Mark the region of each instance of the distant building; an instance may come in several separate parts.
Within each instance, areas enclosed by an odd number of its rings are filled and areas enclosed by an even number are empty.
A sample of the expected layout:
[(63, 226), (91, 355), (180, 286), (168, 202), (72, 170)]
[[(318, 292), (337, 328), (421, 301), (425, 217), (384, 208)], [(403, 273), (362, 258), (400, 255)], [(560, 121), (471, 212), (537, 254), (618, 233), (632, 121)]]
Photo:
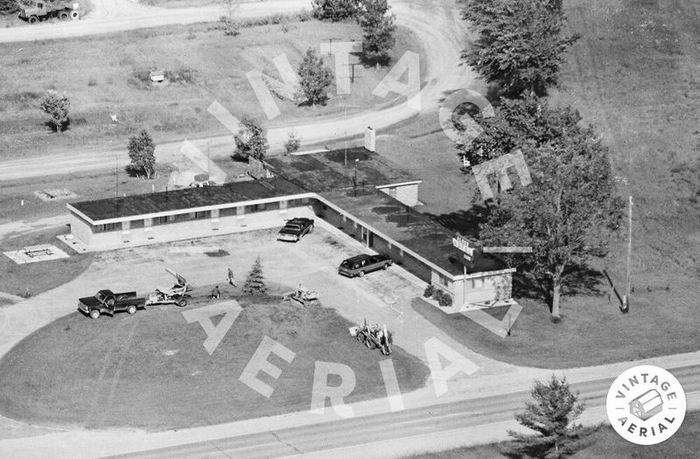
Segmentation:
[(347, 151), (339, 150), (318, 155), (304, 155), (273, 158), (265, 164), (275, 177), (246, 182), (228, 183), (222, 186), (196, 188), (68, 204), (72, 234), (91, 250), (104, 250), (278, 227), (293, 216), (307, 216), (321, 219), (374, 251), (390, 254), (397, 264), (424, 281), (429, 282), (451, 295), (456, 306), (511, 300), (512, 270), (494, 255), (482, 254), (466, 265), (461, 253), (452, 244), (453, 233), (427, 216), (412, 208), (418, 203), (418, 186), (421, 181), (399, 170), (378, 155), (363, 149), (352, 149)]

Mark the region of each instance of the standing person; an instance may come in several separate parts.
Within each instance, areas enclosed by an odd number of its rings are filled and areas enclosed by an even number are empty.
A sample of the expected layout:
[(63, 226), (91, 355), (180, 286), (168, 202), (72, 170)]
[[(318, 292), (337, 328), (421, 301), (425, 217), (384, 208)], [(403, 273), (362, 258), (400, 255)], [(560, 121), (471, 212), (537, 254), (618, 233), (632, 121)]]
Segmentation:
[(211, 293), (211, 299), (219, 299), (220, 295), (220, 291), (218, 286), (219, 285), (215, 286)]
[(229, 269), (228, 267), (227, 276), (228, 282), (231, 286), (236, 287), (236, 285), (234, 282), (234, 277), (233, 272), (230, 267)]

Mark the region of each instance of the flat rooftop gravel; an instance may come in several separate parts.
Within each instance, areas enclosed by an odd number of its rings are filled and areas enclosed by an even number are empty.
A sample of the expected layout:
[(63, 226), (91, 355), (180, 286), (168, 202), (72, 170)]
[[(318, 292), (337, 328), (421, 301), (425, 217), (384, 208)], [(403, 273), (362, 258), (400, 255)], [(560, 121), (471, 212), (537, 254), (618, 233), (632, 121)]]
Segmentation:
[[(318, 193), (324, 198), (361, 220), (373, 228), (400, 243), (454, 275), (462, 275), (464, 268), (464, 259), (462, 253), (452, 245), (452, 238), (456, 234), (429, 217), (379, 191), (358, 192), (356, 197), (354, 191), (339, 191)], [(497, 257), (489, 254), (482, 254), (475, 257), (474, 261), (467, 268), (467, 274), (506, 269), (507, 265)]]
[(71, 206), (93, 220), (97, 221), (179, 210), (234, 203), (238, 202), (300, 194), (307, 192), (303, 189), (282, 178), (276, 178), (228, 183), (221, 186), (214, 186), (195, 188), (188, 188), (170, 191), (71, 203)]
[(346, 149), (339, 149), (326, 152), (303, 155), (293, 155), (272, 157), (264, 161), (273, 167), (272, 172), (312, 191), (318, 192), (352, 188), (355, 175), (355, 167), (357, 171), (357, 186), (372, 187), (411, 182), (422, 182), (418, 178), (400, 169), (393, 163), (387, 160), (377, 153), (371, 152), (362, 147), (347, 148), (347, 165), (345, 165)]

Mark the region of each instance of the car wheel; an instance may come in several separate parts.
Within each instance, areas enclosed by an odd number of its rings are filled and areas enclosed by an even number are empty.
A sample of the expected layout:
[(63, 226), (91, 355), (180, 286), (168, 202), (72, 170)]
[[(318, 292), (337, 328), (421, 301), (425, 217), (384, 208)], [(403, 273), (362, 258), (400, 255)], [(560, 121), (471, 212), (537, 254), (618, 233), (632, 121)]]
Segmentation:
[(67, 11), (63, 11), (59, 13), (59, 19), (63, 21), (70, 19), (69, 18), (69, 14)]
[(92, 319), (97, 319), (100, 315), (100, 311), (98, 310), (91, 310), (89, 314)]
[(358, 277), (364, 277), (365, 275), (365, 271), (363, 270), (361, 270), (358, 275), (360, 276)]
[(33, 15), (28, 18), (28, 22), (32, 24), (39, 22), (39, 18), (38, 17)]
[(127, 312), (132, 315), (136, 313), (137, 311), (137, 307), (134, 305), (129, 305), (127, 308)]
[(176, 303), (176, 305), (180, 307), (184, 307), (187, 306), (188, 303), (186, 298), (180, 298)]

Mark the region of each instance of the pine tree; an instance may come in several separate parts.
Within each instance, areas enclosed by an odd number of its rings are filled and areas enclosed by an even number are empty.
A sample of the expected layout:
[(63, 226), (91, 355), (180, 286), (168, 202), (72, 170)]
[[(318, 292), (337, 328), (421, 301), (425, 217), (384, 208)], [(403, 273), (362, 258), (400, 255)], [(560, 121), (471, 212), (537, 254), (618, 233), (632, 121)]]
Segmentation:
[(250, 295), (258, 295), (258, 296), (267, 294), (267, 287), (265, 284), (260, 257), (257, 257), (246, 280), (242, 290), (243, 294)]
[(299, 93), (298, 97), (305, 102), (314, 105), (317, 103), (324, 103), (328, 98), (326, 90), (333, 80), (333, 74), (324, 64), (323, 60), (313, 48), (309, 48), (300, 64), (297, 72), (299, 77)]
[(127, 146), (128, 152), (131, 162), (127, 169), (137, 175), (144, 173), (149, 180), (155, 174), (155, 144), (149, 133), (145, 129), (140, 131), (137, 135), (130, 138)]
[(543, 458), (562, 458), (574, 453), (587, 445), (586, 438), (597, 428), (586, 428), (574, 422), (584, 410), (584, 403), (578, 401), (578, 394), (572, 392), (565, 378), (560, 379), (553, 375), (548, 383), (536, 381), (531, 391), (532, 401), (526, 403), (525, 411), (514, 416), (521, 425), (539, 433), (532, 435), (526, 435), (509, 430), (509, 434), (514, 440), (506, 449), (505, 453), (512, 456), (519, 456)]

